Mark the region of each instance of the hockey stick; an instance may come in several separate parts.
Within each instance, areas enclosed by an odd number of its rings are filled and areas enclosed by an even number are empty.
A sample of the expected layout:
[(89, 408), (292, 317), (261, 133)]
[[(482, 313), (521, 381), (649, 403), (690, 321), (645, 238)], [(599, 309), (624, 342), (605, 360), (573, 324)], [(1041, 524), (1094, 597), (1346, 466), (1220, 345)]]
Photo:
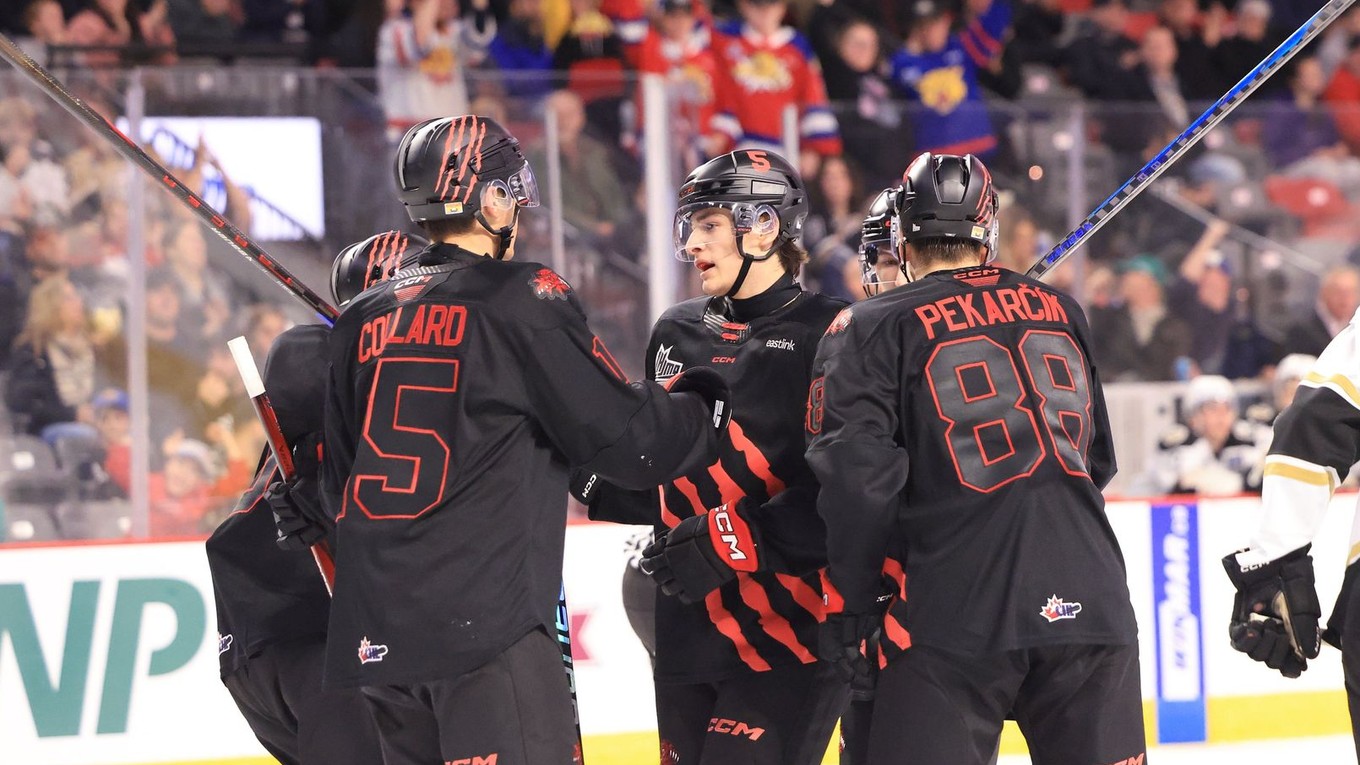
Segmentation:
[[(257, 416), (265, 432), (269, 448), (281, 475), (285, 481), (292, 479), (296, 473), (290, 449), (283, 435), (275, 412), (265, 390), (261, 376), (252, 356), (246, 338), (239, 336), (228, 341), (228, 346), (245, 386)], [(335, 575), (333, 558), (327, 542), (323, 539), (310, 547), (328, 592), (333, 593)]]
[(1157, 178), (1248, 96), (1347, 9), (1356, 0), (1330, 0), (1241, 80), (1103, 202), (1047, 254), (1028, 269), (1027, 276), (1040, 278), (1063, 260)]
[(584, 761), (583, 752), (583, 739), (581, 733), (579, 707), (575, 682), (574, 665), (571, 648), (570, 619), (565, 597), (565, 587), (564, 582), (560, 588), (556, 619), (557, 635), (565, 670), (568, 678), (577, 736), (577, 746), (573, 762), (583, 765)]
[(0, 34), (0, 56), (7, 60), (69, 112), (108, 140), (125, 158), (144, 170), (181, 201), (235, 251), (258, 266), (283, 287), (305, 303), (329, 324), (333, 324), (338, 312), (323, 298), (298, 281), (291, 273), (182, 183), (168, 170), (144, 151), (131, 139), (74, 95), (53, 76), (26, 54), (7, 36)]

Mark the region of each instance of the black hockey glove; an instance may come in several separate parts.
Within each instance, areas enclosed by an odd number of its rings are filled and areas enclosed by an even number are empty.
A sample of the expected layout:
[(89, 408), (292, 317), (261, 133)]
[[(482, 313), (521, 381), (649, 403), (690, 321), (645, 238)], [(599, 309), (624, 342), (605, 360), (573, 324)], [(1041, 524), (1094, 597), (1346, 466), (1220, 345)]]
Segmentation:
[(871, 645), (876, 645), (882, 621), (882, 613), (852, 613), (845, 612), (827, 614), (825, 622), (820, 627), (818, 637), (818, 658), (832, 666), (836, 671), (841, 681), (850, 684), (857, 698), (863, 700), (871, 698), (874, 679), (877, 667), (871, 664), (868, 654), (877, 655), (875, 651), (865, 650)]
[(290, 480), (274, 482), (266, 490), (264, 498), (273, 512), (277, 533), (276, 543), (284, 550), (304, 550), (323, 539), (334, 526), (334, 521), (325, 512), (321, 503), (318, 479), (320, 458), (318, 446), (321, 439), (320, 434), (311, 434), (302, 438), (294, 449), (293, 458), (295, 475)]
[(712, 415), (712, 422), (720, 437), (725, 433), (732, 416), (729, 386), (725, 379), (716, 371), (708, 367), (693, 367), (672, 378), (665, 386), (670, 393), (692, 392), (697, 393), (707, 401)]
[(667, 533), (660, 535), (643, 552), (638, 568), (654, 580), (665, 594), (675, 596), (685, 603), (700, 602), (710, 592), (736, 577), (737, 572), (755, 572), (758, 567), (759, 535), (741, 516), (739, 502), (725, 504), (706, 513), (687, 518)]
[(591, 507), (592, 503), (598, 496), (599, 491), (605, 481), (597, 474), (584, 468), (576, 468), (571, 471), (569, 478), (569, 491), (571, 496), (587, 508)]
[(1271, 562), (1249, 569), (1243, 569), (1236, 559), (1236, 552), (1223, 557), (1224, 568), (1237, 590), (1229, 630), (1232, 647), (1278, 671), (1285, 677), (1298, 677), (1307, 667), (1307, 660), (1317, 657), (1320, 649), (1319, 634), (1320, 607), (1315, 588), (1313, 567), (1308, 545)]

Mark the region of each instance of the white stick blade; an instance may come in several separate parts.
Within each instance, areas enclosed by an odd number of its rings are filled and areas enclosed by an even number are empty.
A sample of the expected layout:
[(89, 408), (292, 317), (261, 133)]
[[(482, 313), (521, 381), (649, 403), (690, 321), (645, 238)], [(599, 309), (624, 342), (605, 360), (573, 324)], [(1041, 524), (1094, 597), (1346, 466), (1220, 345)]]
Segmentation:
[(265, 389), (261, 376), (251, 353), (247, 340), (242, 335), (228, 341), (228, 346), (246, 388), (247, 393), (252, 399), (263, 394)]

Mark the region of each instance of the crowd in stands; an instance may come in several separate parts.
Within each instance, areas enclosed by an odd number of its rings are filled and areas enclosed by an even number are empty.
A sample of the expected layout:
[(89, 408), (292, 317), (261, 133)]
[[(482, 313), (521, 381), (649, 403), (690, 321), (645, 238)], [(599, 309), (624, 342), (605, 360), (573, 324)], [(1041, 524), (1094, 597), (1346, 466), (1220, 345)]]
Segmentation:
[[(1261, 60), (1316, 9), (1301, 0), (604, 0), (36, 0), (2, 4), (0, 26), (37, 58), (64, 70), (250, 61), (252, 53), (305, 66), (369, 70), (388, 142), (425, 117), (474, 111), (495, 116), (525, 137), (533, 165), (544, 179), (551, 153), (562, 171), (562, 218), (572, 251), (636, 262), (645, 248), (640, 73), (663, 75), (671, 91), (669, 133), (679, 167), (739, 146), (783, 151), (793, 131), (812, 200), (803, 240), (812, 257), (802, 277), (816, 289), (851, 300), (861, 298), (856, 240), (867, 203), (920, 151), (979, 154), (992, 166), (1003, 194), (1001, 263), (1025, 271), (1072, 222), (1069, 177), (1084, 175), (1087, 212)], [(1251, 490), (1250, 468), (1235, 482), (1203, 467), (1203, 453), (1236, 470), (1269, 433), (1216, 380), (1280, 381), (1279, 364), (1288, 354), (1316, 354), (1360, 306), (1357, 206), (1360, 202), (1360, 11), (1341, 19), (1159, 182), (1050, 279), (1087, 305), (1103, 379), (1110, 383), (1212, 379), (1214, 384), (1184, 402), (1185, 429), (1166, 435), (1163, 458), (1143, 483), (1147, 491)], [(50, 129), (60, 115), (39, 111), (31, 94), (0, 101), (0, 358), (9, 428), (60, 453), (97, 455), (78, 467), (102, 500), (129, 495), (126, 165), (92, 134)], [(223, 341), (242, 332), (261, 353), (289, 321), (282, 310), (216, 269), (199, 223), (167, 197), (147, 196), (145, 310), (152, 441), (151, 534), (206, 532), (224, 512), (262, 442)], [(624, 289), (601, 282), (581, 291), (603, 326), (644, 332), (646, 308), (614, 300)], [(242, 229), (250, 209), (208, 147), (201, 144), (183, 179), (198, 189), (209, 171), (227, 185), (227, 215)], [(1069, 117), (1077, 103), (1082, 155), (1073, 169)], [(546, 146), (545, 117), (556, 127), (556, 147)], [(386, 156), (350, 158), (384, 166)]]

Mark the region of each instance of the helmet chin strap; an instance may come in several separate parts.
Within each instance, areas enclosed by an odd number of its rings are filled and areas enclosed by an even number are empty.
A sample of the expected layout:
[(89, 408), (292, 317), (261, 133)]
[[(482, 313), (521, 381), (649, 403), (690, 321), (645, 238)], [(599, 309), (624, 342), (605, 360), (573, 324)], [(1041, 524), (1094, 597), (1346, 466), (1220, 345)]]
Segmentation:
[(774, 246), (762, 256), (757, 258), (745, 252), (742, 242), (742, 237), (737, 237), (736, 241), (738, 253), (742, 256), (742, 265), (732, 285), (723, 297), (733, 298), (744, 283), (751, 267), (754, 262), (766, 260), (774, 254), (780, 243), (777, 239)]
[(518, 218), (519, 206), (513, 208), (512, 218), (509, 224), (498, 229), (491, 227), (480, 208), (474, 213), (474, 217), (483, 229), (498, 238), (498, 248), (492, 257), (502, 261), (514, 238), (514, 231)]

